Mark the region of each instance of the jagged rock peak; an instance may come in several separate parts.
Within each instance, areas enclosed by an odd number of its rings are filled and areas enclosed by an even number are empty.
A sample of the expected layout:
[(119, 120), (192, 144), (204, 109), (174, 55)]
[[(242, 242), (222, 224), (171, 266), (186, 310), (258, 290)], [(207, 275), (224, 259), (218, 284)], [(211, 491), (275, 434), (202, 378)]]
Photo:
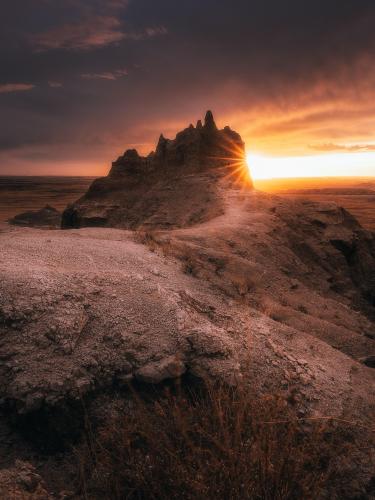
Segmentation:
[(201, 130), (203, 128), (202, 121), (199, 119), (197, 122), (196, 128), (197, 130)]
[(129, 149), (127, 150), (126, 150), (123, 156), (123, 159), (126, 160), (136, 160), (140, 158), (140, 157), (136, 149)]
[(215, 122), (214, 119), (212, 111), (208, 110), (205, 117), (205, 128), (209, 130), (217, 130), (217, 127)]
[(156, 146), (164, 145), (168, 143), (169, 142), (171, 142), (170, 139), (166, 138), (162, 133), (159, 138), (158, 145)]
[(163, 157), (165, 154), (167, 145), (169, 141), (165, 138), (163, 134), (161, 134), (159, 138), (159, 139), (156, 150), (156, 156), (159, 157)]

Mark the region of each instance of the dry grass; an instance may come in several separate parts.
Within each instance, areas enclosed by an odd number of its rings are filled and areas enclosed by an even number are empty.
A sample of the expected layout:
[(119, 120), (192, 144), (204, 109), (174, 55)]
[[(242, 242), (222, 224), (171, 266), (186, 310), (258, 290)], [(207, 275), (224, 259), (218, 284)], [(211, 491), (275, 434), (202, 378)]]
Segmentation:
[(134, 391), (130, 411), (109, 419), (96, 434), (88, 429), (85, 443), (78, 451), (81, 474), (81, 493), (84, 498), (95, 499), (259, 499), (269, 500), (322, 498), (322, 491), (331, 498), (336, 498), (330, 490), (338, 479), (335, 457), (344, 455), (342, 434), (329, 423), (312, 422), (307, 424), (295, 418), (287, 400), (279, 397), (256, 398), (248, 388), (206, 384), (202, 388), (193, 390), (176, 387), (165, 389), (156, 397), (145, 397)]
[(149, 250), (153, 252), (162, 251), (163, 249), (160, 241), (158, 240), (157, 235), (155, 231), (144, 231), (140, 230), (134, 232), (134, 240), (138, 243), (142, 244), (148, 247)]
[(170, 240), (160, 236), (156, 231), (136, 231), (134, 234), (134, 238), (136, 242), (144, 245), (152, 252), (159, 253), (160, 255), (173, 257), (181, 261), (182, 265), (182, 270), (185, 274), (189, 274), (193, 276), (198, 276), (200, 266), (192, 249), (188, 247), (184, 248), (183, 252), (179, 252), (178, 248), (174, 248), (171, 244)]
[(182, 272), (186, 274), (194, 276), (194, 277), (198, 277), (201, 266), (198, 261), (194, 253), (190, 248), (186, 248), (183, 253), (177, 256), (182, 264)]
[(246, 297), (250, 292), (255, 290), (255, 284), (251, 277), (249, 276), (245, 273), (241, 275), (232, 274), (230, 278), (231, 282), (234, 287), (235, 290), (240, 297)]

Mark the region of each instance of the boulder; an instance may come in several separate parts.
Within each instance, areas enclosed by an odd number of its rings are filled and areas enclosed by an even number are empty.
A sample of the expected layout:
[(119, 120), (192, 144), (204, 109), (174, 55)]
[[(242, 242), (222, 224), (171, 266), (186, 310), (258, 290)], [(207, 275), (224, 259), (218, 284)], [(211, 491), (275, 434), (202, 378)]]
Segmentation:
[(47, 204), (45, 207), (37, 211), (30, 211), (19, 214), (12, 218), (8, 222), (13, 225), (23, 226), (38, 227), (59, 228), (61, 224), (61, 214), (58, 210), (51, 206)]

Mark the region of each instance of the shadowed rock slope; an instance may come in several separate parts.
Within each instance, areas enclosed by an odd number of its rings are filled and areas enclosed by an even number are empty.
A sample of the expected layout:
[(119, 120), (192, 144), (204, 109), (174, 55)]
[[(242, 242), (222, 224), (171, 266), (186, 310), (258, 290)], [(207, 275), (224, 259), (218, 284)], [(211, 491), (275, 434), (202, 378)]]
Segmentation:
[(128, 150), (114, 162), (108, 176), (94, 181), (85, 195), (64, 211), (62, 222), (62, 228), (75, 228), (91, 226), (108, 227), (135, 228), (140, 226), (163, 227), (180, 227), (189, 226), (212, 218), (223, 212), (221, 198), (218, 194), (218, 181), (226, 177), (230, 182), (241, 175), (243, 182), (251, 183), (245, 163), (244, 143), (239, 135), (228, 127), (218, 130), (211, 112), (207, 111), (203, 126), (200, 119), (195, 127), (192, 125), (178, 134), (174, 140), (165, 139), (161, 134), (156, 150), (146, 157), (140, 157), (136, 150)]

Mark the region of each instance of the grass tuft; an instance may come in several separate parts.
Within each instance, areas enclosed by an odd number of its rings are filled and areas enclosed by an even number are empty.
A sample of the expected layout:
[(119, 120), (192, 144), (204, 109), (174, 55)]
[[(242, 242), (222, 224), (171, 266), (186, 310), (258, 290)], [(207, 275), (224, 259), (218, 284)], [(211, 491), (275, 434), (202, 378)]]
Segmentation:
[(206, 383), (195, 390), (178, 385), (160, 390), (157, 397), (133, 391), (130, 411), (112, 417), (95, 433), (87, 429), (85, 442), (77, 451), (81, 471), (80, 486), (83, 497), (93, 499), (105, 498), (116, 499), (256, 499), (273, 500), (329, 497), (336, 498), (329, 493), (335, 482), (340, 481), (336, 458), (344, 453), (348, 456), (348, 451), (352, 443), (346, 445), (339, 428), (331, 421), (302, 421), (296, 418), (286, 399), (281, 397), (257, 397), (245, 386), (231, 387), (221, 384)]

